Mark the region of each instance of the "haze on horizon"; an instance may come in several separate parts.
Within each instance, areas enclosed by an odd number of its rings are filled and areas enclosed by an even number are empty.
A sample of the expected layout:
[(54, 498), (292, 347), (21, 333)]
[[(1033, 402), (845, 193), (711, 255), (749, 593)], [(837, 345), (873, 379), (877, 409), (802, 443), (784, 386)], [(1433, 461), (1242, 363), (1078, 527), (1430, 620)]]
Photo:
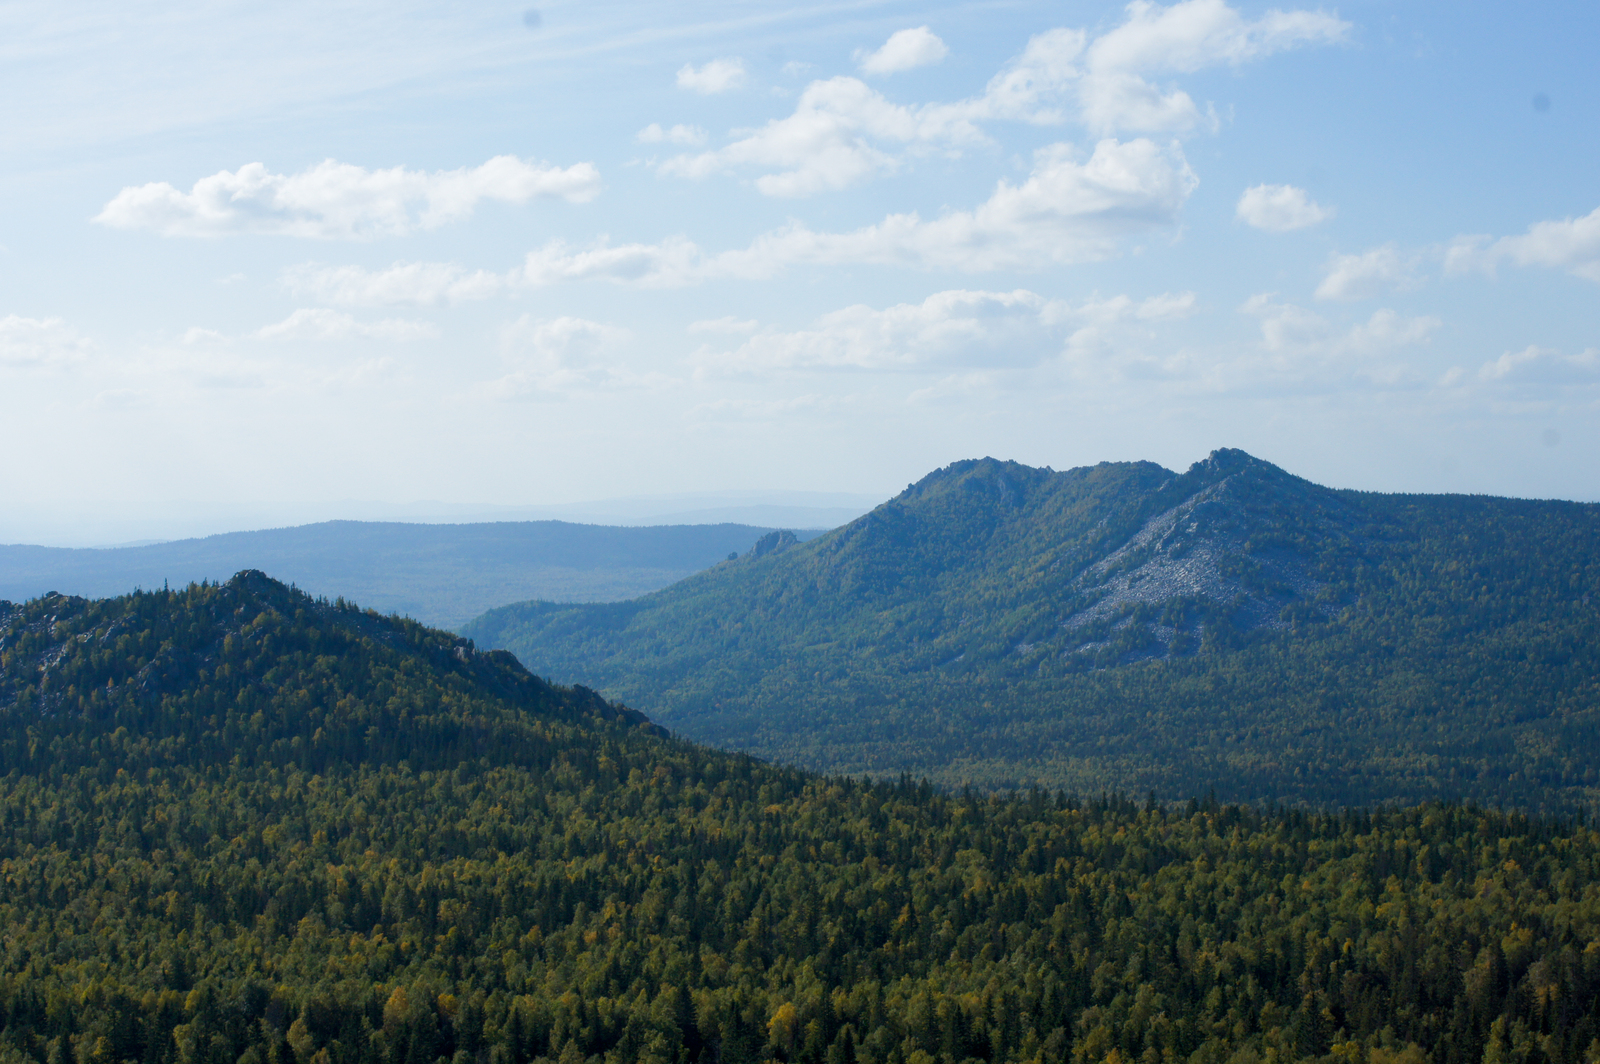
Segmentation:
[(0, 10), (9, 127), (0, 212), (0, 405), (9, 453), (0, 475), (10, 528), (187, 507), (221, 532), (240, 514), (350, 516), (348, 499), (391, 513), (423, 500), (480, 510), (735, 490), (887, 495), (949, 461), (986, 455), (1057, 467), (1146, 458), (1176, 469), (1230, 445), (1332, 487), (1600, 498), (1600, 139), (1600, 78), (1590, 56), (1600, 11), (1376, 3), (903, 3), (590, 3), (189, 5), (21, 0)]

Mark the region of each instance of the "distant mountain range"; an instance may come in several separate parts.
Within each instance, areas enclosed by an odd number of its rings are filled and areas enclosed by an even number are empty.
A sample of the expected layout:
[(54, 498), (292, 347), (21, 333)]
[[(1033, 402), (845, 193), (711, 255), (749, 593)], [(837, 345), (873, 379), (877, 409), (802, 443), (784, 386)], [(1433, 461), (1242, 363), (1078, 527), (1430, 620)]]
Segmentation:
[(1180, 475), (1151, 463), (1107, 464), (1058, 472), (984, 458), (940, 469), (860, 519), (805, 544), (775, 533), (743, 556), (637, 600), (595, 605), (520, 604), (493, 610), (460, 630), (484, 646), (509, 648), (533, 671), (591, 685), (694, 739), (837, 772), (925, 773), (940, 782), (1150, 791), (1169, 799), (1212, 790), (1225, 799), (1357, 803), (1461, 798), (1557, 808), (1600, 798), (1600, 506), (1461, 496), (1382, 495), (1322, 488), (1239, 451), (1222, 450)]
[(840, 526), (872, 509), (886, 496), (848, 492), (745, 490), (637, 496), (543, 505), (495, 505), (430, 501), (387, 503), (359, 500), (312, 503), (263, 500), (249, 505), (216, 500), (123, 501), (112, 505), (59, 501), (48, 505), (10, 501), (0, 512), (0, 544), (33, 544), (66, 547), (124, 547), (207, 537), (221, 530), (275, 529), (325, 523), (332, 519), (369, 523), (458, 524), (558, 521), (583, 524), (633, 526), (729, 524), (821, 530)]
[(661, 588), (750, 547), (772, 529), (733, 524), (614, 527), (551, 521), (468, 524), (424, 524), (337, 521), (280, 529), (234, 533), (153, 545), (100, 549), (0, 546), (0, 600), (23, 601), (53, 591), (90, 598), (203, 581), (219, 582), (244, 569), (262, 569), (313, 594), (358, 600), (385, 613), (400, 613), (435, 626), (454, 627), (498, 605), (533, 598), (565, 602), (622, 600)]

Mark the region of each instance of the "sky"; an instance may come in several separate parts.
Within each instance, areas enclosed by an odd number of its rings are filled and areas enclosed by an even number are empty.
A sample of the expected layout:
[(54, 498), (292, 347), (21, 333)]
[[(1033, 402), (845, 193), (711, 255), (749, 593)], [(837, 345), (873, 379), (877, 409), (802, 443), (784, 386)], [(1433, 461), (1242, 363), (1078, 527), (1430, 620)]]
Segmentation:
[(1226, 3), (854, 2), (504, 3), (14, 0), (0, 7), (0, 407), (7, 457), (0, 469), (0, 540), (61, 543), (134, 538), (164, 515), (181, 515), (188, 534), (317, 519), (727, 492), (828, 493), (884, 498), (948, 462), (988, 455), (1054, 468), (1146, 458), (1180, 470), (1217, 447), (1239, 447), (1320, 483), (1358, 489), (1600, 499), (1600, 78), (1600, 12), (1594, 5), (1363, 2), (1321, 6)]

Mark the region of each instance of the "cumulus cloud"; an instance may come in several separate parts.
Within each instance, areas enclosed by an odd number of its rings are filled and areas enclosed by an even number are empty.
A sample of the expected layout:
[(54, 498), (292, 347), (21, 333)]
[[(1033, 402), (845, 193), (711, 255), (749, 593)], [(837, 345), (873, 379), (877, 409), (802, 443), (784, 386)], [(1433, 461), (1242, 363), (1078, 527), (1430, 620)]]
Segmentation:
[(1480, 270), (1492, 273), (1499, 263), (1506, 261), (1518, 266), (1539, 266), (1562, 269), (1588, 280), (1600, 282), (1600, 207), (1585, 216), (1534, 223), (1525, 234), (1497, 239), (1481, 236), (1458, 237), (1446, 253), (1446, 271), (1452, 273)]
[(707, 131), (699, 127), (679, 124), (664, 129), (659, 123), (652, 123), (636, 134), (636, 140), (641, 143), (655, 144), (660, 143), (669, 143), (687, 146), (698, 146), (704, 144), (708, 137)]
[(282, 321), (259, 329), (253, 334), (255, 339), (289, 341), (306, 340), (319, 341), (361, 338), (401, 342), (434, 338), (439, 332), (431, 323), (399, 319), (386, 319), (374, 322), (361, 322), (349, 314), (324, 308), (303, 308), (295, 311)]
[(1246, 189), (1236, 206), (1236, 218), (1253, 227), (1271, 232), (1288, 232), (1316, 225), (1332, 217), (1334, 209), (1322, 207), (1310, 199), (1306, 191), (1295, 186), (1261, 184)]
[(882, 47), (870, 53), (858, 53), (859, 67), (864, 73), (871, 75), (884, 75), (906, 71), (940, 62), (948, 55), (948, 46), (925, 25), (920, 27), (901, 30), (893, 33)]
[(798, 223), (759, 236), (748, 248), (709, 256), (688, 239), (576, 249), (559, 240), (529, 254), (521, 278), (533, 286), (574, 279), (597, 278), (652, 287), (672, 287), (720, 277), (759, 278), (771, 276), (790, 265), (893, 265), (981, 272), (1003, 269), (1031, 270), (1110, 257), (1121, 238), (1171, 227), (1197, 182), (1178, 147), (1140, 139), (1124, 143), (1103, 140), (1088, 159), (1079, 161), (1070, 145), (1056, 144), (1038, 152), (1029, 178), (1016, 186), (1002, 179), (989, 199), (971, 211), (952, 211), (926, 221), (915, 213), (889, 215), (880, 223), (848, 232), (818, 232)]
[(389, 267), (374, 271), (351, 265), (332, 267), (314, 263), (299, 264), (284, 271), (282, 283), (293, 294), (327, 304), (360, 307), (451, 304), (491, 297), (505, 289), (506, 279), (501, 275), (482, 270), (468, 271), (453, 263), (398, 262)]
[(1508, 352), (1481, 367), (1477, 376), (1484, 382), (1533, 385), (1563, 385), (1600, 383), (1600, 351), (1589, 349), (1577, 355), (1567, 356), (1553, 350), (1534, 346), (1530, 346), (1518, 352)]
[(746, 70), (742, 59), (736, 57), (715, 59), (698, 68), (687, 64), (677, 72), (676, 83), (679, 88), (707, 95), (720, 93), (742, 87), (746, 78)]
[(1360, 254), (1338, 255), (1333, 258), (1323, 280), (1314, 293), (1318, 299), (1344, 301), (1373, 298), (1385, 292), (1409, 290), (1420, 285), (1421, 280), (1417, 273), (1418, 261), (1416, 256), (1402, 254), (1392, 243)]
[[(1213, 121), (1182, 90), (1157, 88), (1145, 75), (1192, 72), (1209, 66), (1234, 65), (1297, 46), (1344, 40), (1350, 25), (1320, 12), (1271, 12), (1252, 22), (1220, 0), (1187, 0), (1169, 7), (1134, 2), (1124, 24), (1093, 40), (1082, 29), (1056, 28), (1037, 35), (990, 80), (981, 94), (955, 103), (898, 105), (856, 78), (836, 77), (811, 83), (802, 93), (792, 114), (741, 135), (723, 148), (664, 161), (660, 173), (691, 178), (757, 169), (756, 187), (767, 196), (794, 197), (839, 189), (900, 167), (906, 155), (959, 151), (988, 141), (981, 124), (997, 120), (1053, 125), (1075, 118), (1101, 137), (1123, 132), (1178, 132)], [(867, 60), (884, 62), (913, 53), (927, 55), (936, 37), (920, 29), (903, 31)]]
[(550, 400), (568, 391), (644, 384), (650, 382), (622, 365), (616, 352), (632, 337), (627, 330), (574, 316), (540, 319), (525, 315), (506, 329), (501, 340), (505, 357), (514, 369), (489, 385), (489, 394), (506, 401)]
[(1025, 289), (1006, 292), (951, 290), (933, 294), (920, 303), (907, 303), (879, 309), (860, 304), (821, 316), (810, 329), (792, 331), (760, 330), (730, 352), (704, 348), (695, 358), (701, 373), (744, 373), (783, 370), (934, 371), (955, 367), (1020, 368), (1031, 366), (1065, 350), (1083, 350), (1089, 333), (1100, 339), (1116, 323), (1151, 322), (1187, 315), (1194, 305), (1192, 293), (1166, 294), (1139, 301), (1124, 296), (1075, 304), (1046, 298)]
[(521, 204), (537, 197), (558, 197), (578, 204), (593, 199), (600, 190), (600, 176), (593, 164), (581, 163), (566, 168), (525, 161), (505, 154), (474, 168), (429, 172), (396, 168), (371, 170), (329, 159), (295, 175), (273, 174), (260, 162), (199, 179), (188, 193), (163, 182), (123, 188), (93, 220), (117, 228), (151, 230), (166, 236), (218, 236), (251, 233), (330, 239), (356, 239), (402, 235), (464, 219), (484, 200)]

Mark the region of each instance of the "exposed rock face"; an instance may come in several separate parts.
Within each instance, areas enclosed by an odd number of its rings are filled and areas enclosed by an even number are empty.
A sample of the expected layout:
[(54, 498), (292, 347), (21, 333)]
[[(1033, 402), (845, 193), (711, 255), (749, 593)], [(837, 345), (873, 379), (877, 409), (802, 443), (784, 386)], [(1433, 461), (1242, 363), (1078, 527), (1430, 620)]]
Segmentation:
[(1188, 652), (1199, 644), (1192, 639), (1205, 619), (1225, 618), (1237, 630), (1287, 628), (1286, 608), (1296, 603), (1325, 616), (1332, 604), (1317, 600), (1327, 581), (1320, 575), (1329, 543), (1338, 545), (1346, 555), (1360, 546), (1357, 517), (1346, 498), (1283, 473), (1275, 467), (1235, 451), (1219, 451), (1193, 468), (1187, 476), (1222, 475), (1149, 519), (1125, 543), (1086, 567), (1074, 582), (1075, 605), (1059, 622), (1069, 637), (1065, 653), (1076, 653), (1108, 645), (1107, 631), (1148, 623), (1152, 640), (1135, 657), (1149, 657)]
[(745, 556), (749, 558), (759, 558), (766, 555), (786, 550), (796, 545), (800, 542), (798, 538), (792, 531), (784, 530), (779, 530), (768, 533), (760, 538)]

